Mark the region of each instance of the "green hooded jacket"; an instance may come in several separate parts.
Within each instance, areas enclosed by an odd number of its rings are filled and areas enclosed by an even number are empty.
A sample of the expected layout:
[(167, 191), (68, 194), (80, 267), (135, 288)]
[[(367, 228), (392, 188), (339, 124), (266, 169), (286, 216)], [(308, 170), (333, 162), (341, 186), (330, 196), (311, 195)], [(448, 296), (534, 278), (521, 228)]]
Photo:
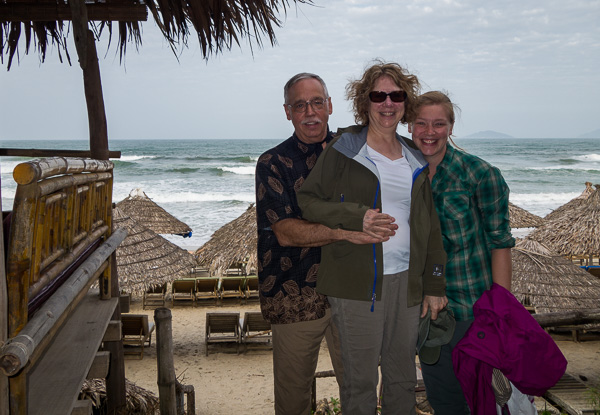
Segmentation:
[[(375, 165), (368, 157), (366, 141), (368, 127), (352, 127), (338, 131), (338, 135), (324, 150), (313, 169), (296, 195), (305, 220), (317, 222), (334, 229), (339, 228), (352, 231), (362, 231), (364, 215), (368, 209), (381, 208), (379, 174)], [(404, 137), (397, 135), (405, 156), (413, 171), (413, 182), (411, 194), (410, 225), (410, 250), (408, 276), (408, 307), (421, 304), (424, 295), (445, 296), (445, 276), (446, 254), (443, 248), (441, 229), (432, 197), (427, 163), (412, 141)], [(317, 291), (328, 296), (348, 299), (369, 301), (380, 299), (383, 276), (383, 249), (381, 243), (360, 245), (340, 241), (323, 246), (317, 281)]]

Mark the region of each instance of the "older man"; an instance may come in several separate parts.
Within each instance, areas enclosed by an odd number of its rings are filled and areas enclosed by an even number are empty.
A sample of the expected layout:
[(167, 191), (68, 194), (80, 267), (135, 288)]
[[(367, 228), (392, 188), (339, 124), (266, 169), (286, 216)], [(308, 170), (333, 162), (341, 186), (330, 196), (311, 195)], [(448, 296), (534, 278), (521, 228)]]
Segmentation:
[(260, 300), (263, 317), (272, 323), (273, 335), (273, 356), (275, 411), (278, 415), (301, 415), (310, 414), (311, 385), (317, 364), (320, 345), (325, 336), (337, 379), (341, 385), (342, 369), (337, 332), (331, 321), (329, 304), (326, 297), (316, 292), (316, 277), (321, 257), (320, 246), (343, 239), (355, 243), (373, 243), (373, 238), (364, 233), (333, 229), (301, 219), (301, 212), (296, 200), (296, 193), (310, 172), (326, 144), (333, 138), (328, 128), (328, 118), (332, 111), (332, 104), (324, 81), (316, 74), (300, 73), (291, 78), (284, 87), (284, 108), (287, 118), (294, 125), (294, 135), (260, 156), (256, 170), (256, 187)]

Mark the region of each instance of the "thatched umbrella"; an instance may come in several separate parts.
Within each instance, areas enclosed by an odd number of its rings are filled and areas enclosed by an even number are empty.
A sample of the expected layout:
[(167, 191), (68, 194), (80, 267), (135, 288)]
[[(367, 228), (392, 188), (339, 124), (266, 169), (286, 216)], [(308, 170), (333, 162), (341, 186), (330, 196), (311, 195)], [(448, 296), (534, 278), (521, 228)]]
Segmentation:
[(120, 286), (130, 293), (140, 295), (150, 287), (164, 284), (178, 278), (186, 277), (196, 265), (195, 258), (191, 254), (122, 213), (117, 206), (113, 210), (113, 222), (115, 228), (125, 227), (129, 234), (116, 251), (117, 266)]
[(220, 274), (233, 264), (243, 264), (247, 275), (257, 268), (257, 240), (256, 209), (253, 203), (241, 216), (226, 224), (217, 230), (206, 243), (195, 252), (196, 259), (201, 266), (205, 266), (209, 268), (213, 274)]
[(523, 305), (533, 307), (536, 313), (558, 312), (593, 309), (597, 309), (600, 302), (600, 280), (562, 256), (552, 251), (547, 247), (536, 241), (528, 239), (520, 239), (512, 250), (512, 261), (513, 275), (511, 291)]
[(594, 189), (591, 182), (585, 182), (585, 188), (583, 192), (579, 196), (575, 198), (563, 205), (554, 210), (548, 214), (544, 217), (544, 221), (548, 221), (553, 220), (558, 218), (566, 212), (567, 213), (571, 211), (574, 208), (580, 205), (593, 193)]
[(510, 224), (511, 228), (523, 228), (536, 227), (541, 225), (544, 220), (540, 217), (533, 214), (528, 211), (513, 204), (509, 202), (509, 214)]
[[(155, 396), (152, 392), (138, 386), (125, 378), (126, 386), (126, 404), (125, 409), (127, 414), (153, 415), (157, 413), (159, 409), (159, 398)], [(82, 388), (79, 397), (80, 400), (87, 399), (91, 400), (92, 404), (96, 411), (95, 413), (106, 413), (106, 403), (107, 399), (106, 384), (105, 379), (88, 379), (83, 382)]]
[(140, 188), (131, 191), (130, 195), (118, 203), (116, 205), (126, 217), (128, 216), (158, 234), (171, 234), (180, 235), (184, 237), (190, 237), (192, 232), (190, 227), (173, 216), (164, 209), (149, 198)]
[[(280, 12), (285, 14), (290, 4), (312, 4), (312, 0), (212, 0), (176, 0), (172, 1), (154, 0), (139, 1), (135, 0), (112, 0), (108, 2), (101, 0), (86, 0), (84, 4), (85, 18), (90, 21), (98, 35), (102, 34), (102, 29), (108, 27), (109, 36), (118, 32), (118, 43), (121, 59), (125, 54), (127, 42), (133, 42), (136, 47), (142, 43), (142, 30), (139, 22), (146, 20), (149, 10), (167, 41), (174, 50), (179, 46), (186, 46), (192, 27), (196, 31), (203, 58), (231, 49), (235, 45), (241, 46), (241, 40), (246, 38), (251, 48), (253, 43), (262, 48), (262, 36), (266, 37), (272, 46), (276, 44), (275, 29), (283, 24), (277, 16)], [(0, 3), (0, 40), (0, 58), (4, 52), (8, 55), (8, 69), (17, 50), (20, 36), (26, 37), (26, 52), (39, 51), (40, 59), (44, 61), (48, 44), (57, 45), (60, 61), (64, 57), (70, 62), (66, 39), (71, 32), (72, 8), (78, 5), (71, 2), (47, 2), (36, 0), (5, 0)], [(113, 33), (112, 22), (117, 22)]]
[(600, 256), (600, 185), (595, 185), (596, 188), (590, 196), (581, 203), (554, 220), (546, 221), (529, 235), (530, 238), (543, 243), (559, 254), (573, 257), (578, 256), (582, 256), (591, 258)]

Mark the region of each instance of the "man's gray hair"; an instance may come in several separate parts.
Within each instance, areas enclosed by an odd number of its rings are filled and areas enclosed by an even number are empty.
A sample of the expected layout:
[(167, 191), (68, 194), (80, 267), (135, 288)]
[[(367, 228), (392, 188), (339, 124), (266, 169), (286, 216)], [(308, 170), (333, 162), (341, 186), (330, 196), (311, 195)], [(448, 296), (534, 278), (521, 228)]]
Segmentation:
[(302, 80), (307, 79), (315, 79), (320, 82), (323, 88), (325, 94), (325, 98), (329, 98), (328, 90), (325, 83), (322, 78), (315, 74), (303, 72), (304, 73), (298, 73), (288, 80), (284, 87), (284, 104), (288, 104), (289, 91), (293, 85)]

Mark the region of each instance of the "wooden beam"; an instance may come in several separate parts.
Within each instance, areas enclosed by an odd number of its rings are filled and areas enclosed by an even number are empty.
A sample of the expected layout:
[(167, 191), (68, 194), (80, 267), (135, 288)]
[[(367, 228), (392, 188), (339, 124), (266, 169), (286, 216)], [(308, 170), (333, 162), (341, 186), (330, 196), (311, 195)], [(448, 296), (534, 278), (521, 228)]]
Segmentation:
[(154, 316), (156, 324), (156, 341), (158, 374), (158, 378), (157, 382), (159, 391), (160, 411), (161, 415), (177, 415), (176, 380), (173, 357), (172, 322), (172, 317), (171, 310), (164, 308), (159, 308), (154, 311)]
[(587, 310), (581, 310), (565, 312), (543, 313), (531, 315), (539, 323), (541, 327), (551, 327), (569, 325), (575, 325), (592, 323), (596, 323), (600, 321), (600, 309), (591, 309)]
[(111, 320), (108, 326), (102, 341), (104, 342), (115, 341), (120, 341), (122, 332), (121, 331), (121, 322), (117, 320)]
[(56, 332), (58, 324), (56, 324), (67, 310), (75, 305), (75, 298), (80, 296), (84, 287), (88, 287), (97, 276), (96, 271), (112, 254), (127, 235), (125, 228), (120, 228), (112, 234), (110, 238), (93, 253), (52, 296), (28, 322), (18, 335), (7, 342), (0, 350), (0, 367), (6, 376), (12, 376), (27, 364), (43, 341), (47, 341), (46, 335), (52, 331)]
[[(68, 4), (44, 3), (6, 3), (0, 2), (0, 21), (7, 22), (25, 22), (72, 21), (71, 9)], [(148, 11), (146, 5), (142, 4), (102, 4), (96, 3), (87, 5), (88, 17), (89, 21), (121, 21), (128, 22), (148, 20)]]
[[(4, 244), (3, 227), (0, 227), (0, 257), (2, 260), (2, 266), (0, 266), (0, 344), (4, 344), (6, 342), (8, 333), (8, 297), (6, 276), (5, 269), (5, 254)], [(0, 373), (0, 415), (9, 415), (9, 385), (8, 378)], [(1, 196), (0, 198), (0, 212), (2, 209)]]
[[(106, 403), (107, 415), (118, 415), (125, 412), (127, 403), (123, 343), (121, 338), (117, 341), (104, 342), (105, 349), (111, 353), (110, 369), (106, 381), (107, 400)], [(111, 296), (116, 299), (119, 295), (119, 281), (116, 260), (116, 255), (114, 252), (111, 257)], [(117, 304), (111, 322), (117, 320), (119, 324), (119, 337), (121, 337), (121, 315), (120, 304)]]
[(92, 402), (93, 401), (85, 399), (87, 400), (77, 400), (74, 405), (73, 407), (70, 415), (91, 415), (93, 412), (93, 407)]
[(56, 337), (35, 365), (25, 368), (28, 380), (27, 402), (29, 414), (60, 415), (69, 414), (74, 405), (81, 390), (81, 386), (94, 360), (111, 315), (119, 299), (100, 300), (97, 293), (90, 293), (71, 314), (59, 331)]
[(87, 379), (95, 379), (106, 378), (109, 370), (110, 356), (110, 352), (106, 351), (98, 351), (87, 374)]

